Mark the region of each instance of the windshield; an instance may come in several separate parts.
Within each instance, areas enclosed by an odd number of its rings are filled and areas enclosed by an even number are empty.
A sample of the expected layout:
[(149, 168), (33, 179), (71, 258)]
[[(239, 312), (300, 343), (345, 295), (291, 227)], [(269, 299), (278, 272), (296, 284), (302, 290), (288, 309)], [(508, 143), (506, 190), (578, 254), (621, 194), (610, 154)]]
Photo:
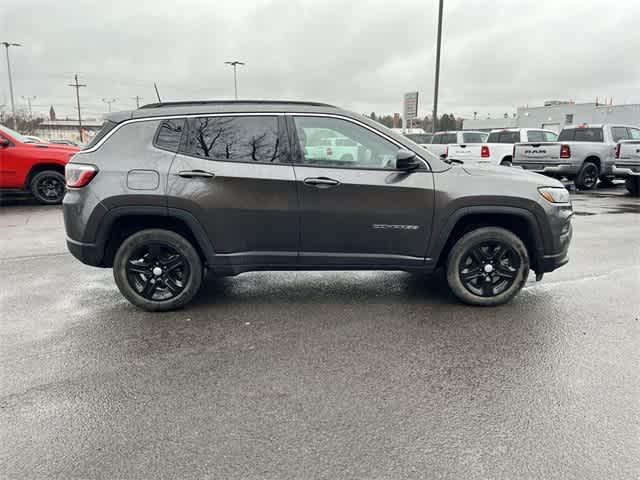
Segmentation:
[(578, 127), (580, 128), (563, 129), (558, 137), (558, 141), (592, 142), (603, 142), (603, 132), (602, 128), (590, 128)]
[(0, 125), (0, 131), (10, 136), (17, 141), (23, 143), (37, 143), (33, 140), (31, 140), (23, 135), (3, 125)]
[(427, 144), (431, 142), (432, 136), (431, 134), (405, 134), (406, 137), (410, 139), (414, 142), (420, 144)]

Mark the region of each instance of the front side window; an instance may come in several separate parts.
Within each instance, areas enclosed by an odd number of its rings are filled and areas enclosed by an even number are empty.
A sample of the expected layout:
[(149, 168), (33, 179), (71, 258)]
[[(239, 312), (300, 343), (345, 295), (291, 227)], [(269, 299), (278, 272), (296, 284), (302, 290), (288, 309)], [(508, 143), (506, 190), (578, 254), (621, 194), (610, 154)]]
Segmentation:
[(638, 140), (640, 140), (640, 129), (634, 128), (629, 128), (630, 135), (631, 139)]
[(174, 119), (170, 120), (165, 120), (161, 122), (156, 135), (155, 143), (157, 147), (176, 152), (177, 153), (183, 131), (184, 119)]
[(283, 161), (282, 151), (278, 129), (278, 120), (276, 116), (214, 116), (187, 119), (187, 129), (186, 138), (179, 150), (183, 153), (212, 160), (225, 161), (271, 163), (278, 163)]
[(557, 141), (558, 137), (558, 136), (556, 133), (550, 132), (545, 131), (544, 134), (545, 141), (549, 142), (553, 142)]
[(305, 165), (350, 168), (385, 169), (395, 169), (396, 163), (396, 158), (399, 147), (368, 129), (349, 121), (335, 118), (298, 116), (294, 118), (295, 127), (300, 149), (302, 161)]

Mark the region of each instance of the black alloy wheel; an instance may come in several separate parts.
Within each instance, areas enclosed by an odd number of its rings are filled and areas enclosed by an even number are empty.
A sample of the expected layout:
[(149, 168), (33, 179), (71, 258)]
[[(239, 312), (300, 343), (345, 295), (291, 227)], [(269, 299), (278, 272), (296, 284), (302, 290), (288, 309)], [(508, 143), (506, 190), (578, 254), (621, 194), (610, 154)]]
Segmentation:
[(183, 292), (191, 274), (188, 262), (183, 255), (170, 245), (159, 243), (152, 243), (141, 246), (132, 252), (127, 261), (126, 266), (127, 277), (130, 287), (147, 300), (160, 301), (169, 300), (178, 296)]
[(61, 173), (54, 171), (44, 171), (35, 175), (31, 182), (31, 191), (37, 201), (43, 204), (59, 204), (62, 200), (66, 192), (65, 178)]
[(498, 241), (486, 241), (473, 246), (464, 253), (459, 264), (459, 274), (462, 285), (472, 294), (482, 297), (494, 297), (508, 290), (515, 282), (521, 266), (521, 258), (511, 245)]

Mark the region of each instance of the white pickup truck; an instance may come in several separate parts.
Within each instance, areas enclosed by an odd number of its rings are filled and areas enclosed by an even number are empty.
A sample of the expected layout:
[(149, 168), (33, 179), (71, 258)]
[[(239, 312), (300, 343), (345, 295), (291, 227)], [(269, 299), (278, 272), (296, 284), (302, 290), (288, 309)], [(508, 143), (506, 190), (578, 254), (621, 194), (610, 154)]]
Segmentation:
[(541, 142), (518, 143), (514, 146), (513, 161), (514, 166), (559, 178), (565, 177), (574, 181), (577, 188), (587, 190), (595, 188), (599, 177), (602, 182), (609, 182), (616, 176), (612, 169), (616, 145), (619, 141), (636, 138), (640, 138), (640, 128), (631, 126), (603, 124), (605, 125), (583, 125), (564, 127), (555, 143)]
[(638, 140), (624, 140), (619, 142), (616, 146), (614, 163), (612, 169), (615, 176), (625, 178), (625, 184), (627, 189), (632, 195), (636, 196), (640, 195), (640, 135)]
[(495, 165), (510, 166), (511, 164), (514, 144), (520, 142), (536, 142), (555, 141), (558, 135), (553, 131), (531, 128), (513, 128), (509, 129), (504, 129), (492, 130), (489, 134), (485, 144), (470, 148), (460, 145), (449, 145), (447, 158), (462, 160), (466, 162), (487, 162)]
[[(433, 136), (430, 144), (423, 145), (425, 148), (438, 157), (449, 156), (449, 147), (452, 145), (461, 146), (465, 148), (477, 147), (479, 152), (479, 145), (486, 141), (488, 133), (479, 131), (444, 131), (440, 132), (436, 132)], [(466, 158), (450, 157), (457, 159), (463, 160)]]

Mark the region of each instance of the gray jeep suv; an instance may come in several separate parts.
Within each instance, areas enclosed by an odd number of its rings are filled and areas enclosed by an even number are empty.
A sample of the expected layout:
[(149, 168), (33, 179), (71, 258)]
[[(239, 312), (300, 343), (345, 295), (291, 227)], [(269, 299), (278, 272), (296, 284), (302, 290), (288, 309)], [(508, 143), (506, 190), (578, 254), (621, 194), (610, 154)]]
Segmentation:
[(420, 146), (373, 121), (330, 105), (308, 102), (254, 101), (204, 101), (150, 104), (133, 111), (110, 114), (92, 143), (73, 157), (65, 170), (68, 190), (63, 202), (68, 249), (84, 264), (113, 268), (115, 281), (123, 295), (140, 308), (159, 311), (181, 307), (194, 297), (207, 270), (220, 277), (258, 270), (402, 270), (426, 274), (444, 266), (450, 288), (461, 301), (476, 305), (496, 305), (508, 301), (524, 286), (531, 268), (539, 278), (569, 261), (567, 253), (572, 233), (572, 208), (567, 190), (558, 181), (534, 173), (503, 167), (476, 166), (438, 159)]

